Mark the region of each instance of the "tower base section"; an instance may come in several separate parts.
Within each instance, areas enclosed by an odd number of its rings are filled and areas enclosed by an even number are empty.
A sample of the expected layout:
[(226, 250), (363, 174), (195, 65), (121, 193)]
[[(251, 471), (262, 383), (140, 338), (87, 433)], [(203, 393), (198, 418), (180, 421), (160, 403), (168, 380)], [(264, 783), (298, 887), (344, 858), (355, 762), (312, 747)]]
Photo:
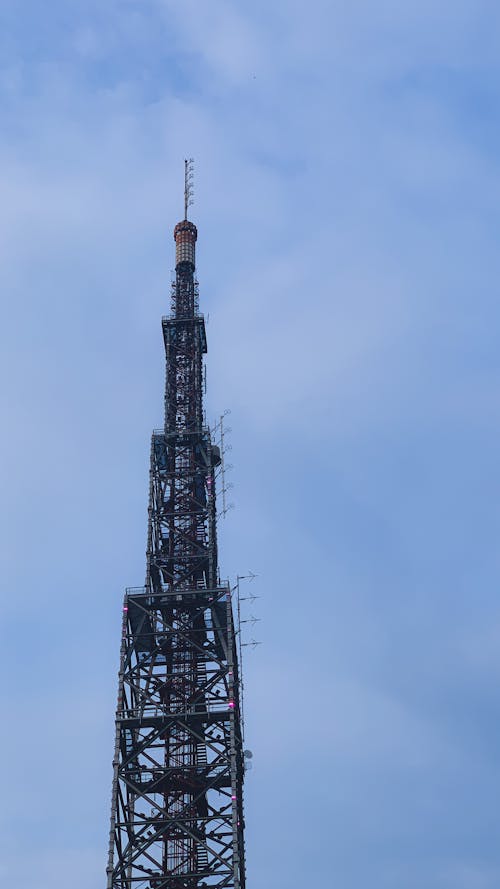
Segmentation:
[(109, 889), (245, 889), (242, 804), (243, 764), (238, 674), (230, 590), (226, 586), (210, 590), (198, 589), (153, 594), (144, 588), (127, 590), (124, 601), (112, 797), (112, 812), (107, 876)]

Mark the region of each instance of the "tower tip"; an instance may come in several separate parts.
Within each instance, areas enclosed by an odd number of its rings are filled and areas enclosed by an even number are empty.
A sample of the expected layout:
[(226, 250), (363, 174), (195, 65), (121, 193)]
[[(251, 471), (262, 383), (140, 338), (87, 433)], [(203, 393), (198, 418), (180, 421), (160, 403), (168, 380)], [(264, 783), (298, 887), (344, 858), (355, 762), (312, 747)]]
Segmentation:
[(185, 170), (184, 207), (184, 220), (186, 221), (188, 217), (188, 207), (193, 204), (194, 198), (194, 158), (185, 159), (184, 164)]
[(181, 263), (187, 263), (191, 265), (194, 270), (195, 263), (195, 245), (197, 238), (197, 230), (195, 225), (188, 220), (188, 207), (193, 204), (194, 194), (194, 187), (193, 183), (194, 175), (194, 159), (184, 159), (184, 219), (175, 226), (174, 231), (174, 239), (176, 243), (176, 267)]

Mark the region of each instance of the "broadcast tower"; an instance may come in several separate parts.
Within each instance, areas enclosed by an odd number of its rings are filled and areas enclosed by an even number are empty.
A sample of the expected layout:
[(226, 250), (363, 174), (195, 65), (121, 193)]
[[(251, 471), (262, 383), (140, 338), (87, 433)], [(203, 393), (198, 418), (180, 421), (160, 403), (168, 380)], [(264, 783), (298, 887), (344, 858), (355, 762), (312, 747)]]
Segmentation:
[(151, 450), (146, 581), (144, 587), (127, 589), (123, 607), (107, 882), (107, 889), (245, 889), (242, 792), (243, 788), (243, 761), (239, 673), (230, 587), (220, 582), (217, 548), (216, 479), (222, 457), (205, 423), (203, 408), (203, 355), (207, 350), (204, 318), (198, 310), (198, 286), (195, 277), (196, 226), (187, 218), (191, 194), (191, 167), (185, 161), (185, 216), (175, 227), (176, 272), (171, 295), (171, 314), (161, 320), (166, 356), (165, 427), (152, 433)]

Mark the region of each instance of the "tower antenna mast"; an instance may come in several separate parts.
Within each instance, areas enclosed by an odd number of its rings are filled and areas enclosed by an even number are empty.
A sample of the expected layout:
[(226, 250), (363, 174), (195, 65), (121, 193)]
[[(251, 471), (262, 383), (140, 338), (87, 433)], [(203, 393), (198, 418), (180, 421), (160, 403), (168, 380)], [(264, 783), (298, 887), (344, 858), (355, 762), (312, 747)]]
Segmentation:
[(185, 178), (184, 201), (184, 219), (187, 220), (188, 216), (188, 207), (192, 205), (194, 200), (194, 158), (185, 159), (184, 163), (185, 167)]

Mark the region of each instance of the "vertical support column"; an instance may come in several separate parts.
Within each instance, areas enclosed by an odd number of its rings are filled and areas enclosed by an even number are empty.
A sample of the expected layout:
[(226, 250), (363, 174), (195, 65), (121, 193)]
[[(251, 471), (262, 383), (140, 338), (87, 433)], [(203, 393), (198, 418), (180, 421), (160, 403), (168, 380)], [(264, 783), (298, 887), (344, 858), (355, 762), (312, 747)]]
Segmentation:
[(240, 814), (242, 803), (240, 796), (242, 792), (241, 783), (238, 779), (238, 758), (241, 754), (241, 738), (237, 738), (236, 727), (239, 722), (239, 692), (235, 670), (234, 655), (235, 649), (231, 595), (229, 587), (227, 593), (227, 639), (228, 649), (227, 653), (229, 702), (230, 714), (230, 758), (232, 817), (232, 825), (233, 843), (232, 857), (234, 872), (234, 889), (240, 889), (240, 845), (239, 841), (240, 831)]
[(123, 605), (122, 618), (122, 628), (120, 654), (119, 678), (115, 727), (115, 739), (113, 761), (113, 774), (110, 829), (109, 839), (107, 873), (107, 889), (113, 889), (115, 835), (119, 780), (120, 752), (120, 739), (121, 735), (120, 718), (122, 712), (123, 696), (123, 687), (127, 634), (127, 619), (128, 615), (127, 596), (125, 596)]
[(150, 457), (149, 482), (148, 513), (147, 548), (146, 551), (146, 570), (145, 587), (149, 589), (151, 578), (151, 561), (152, 551), (153, 529), (153, 503), (154, 481), (154, 434), (151, 438)]

